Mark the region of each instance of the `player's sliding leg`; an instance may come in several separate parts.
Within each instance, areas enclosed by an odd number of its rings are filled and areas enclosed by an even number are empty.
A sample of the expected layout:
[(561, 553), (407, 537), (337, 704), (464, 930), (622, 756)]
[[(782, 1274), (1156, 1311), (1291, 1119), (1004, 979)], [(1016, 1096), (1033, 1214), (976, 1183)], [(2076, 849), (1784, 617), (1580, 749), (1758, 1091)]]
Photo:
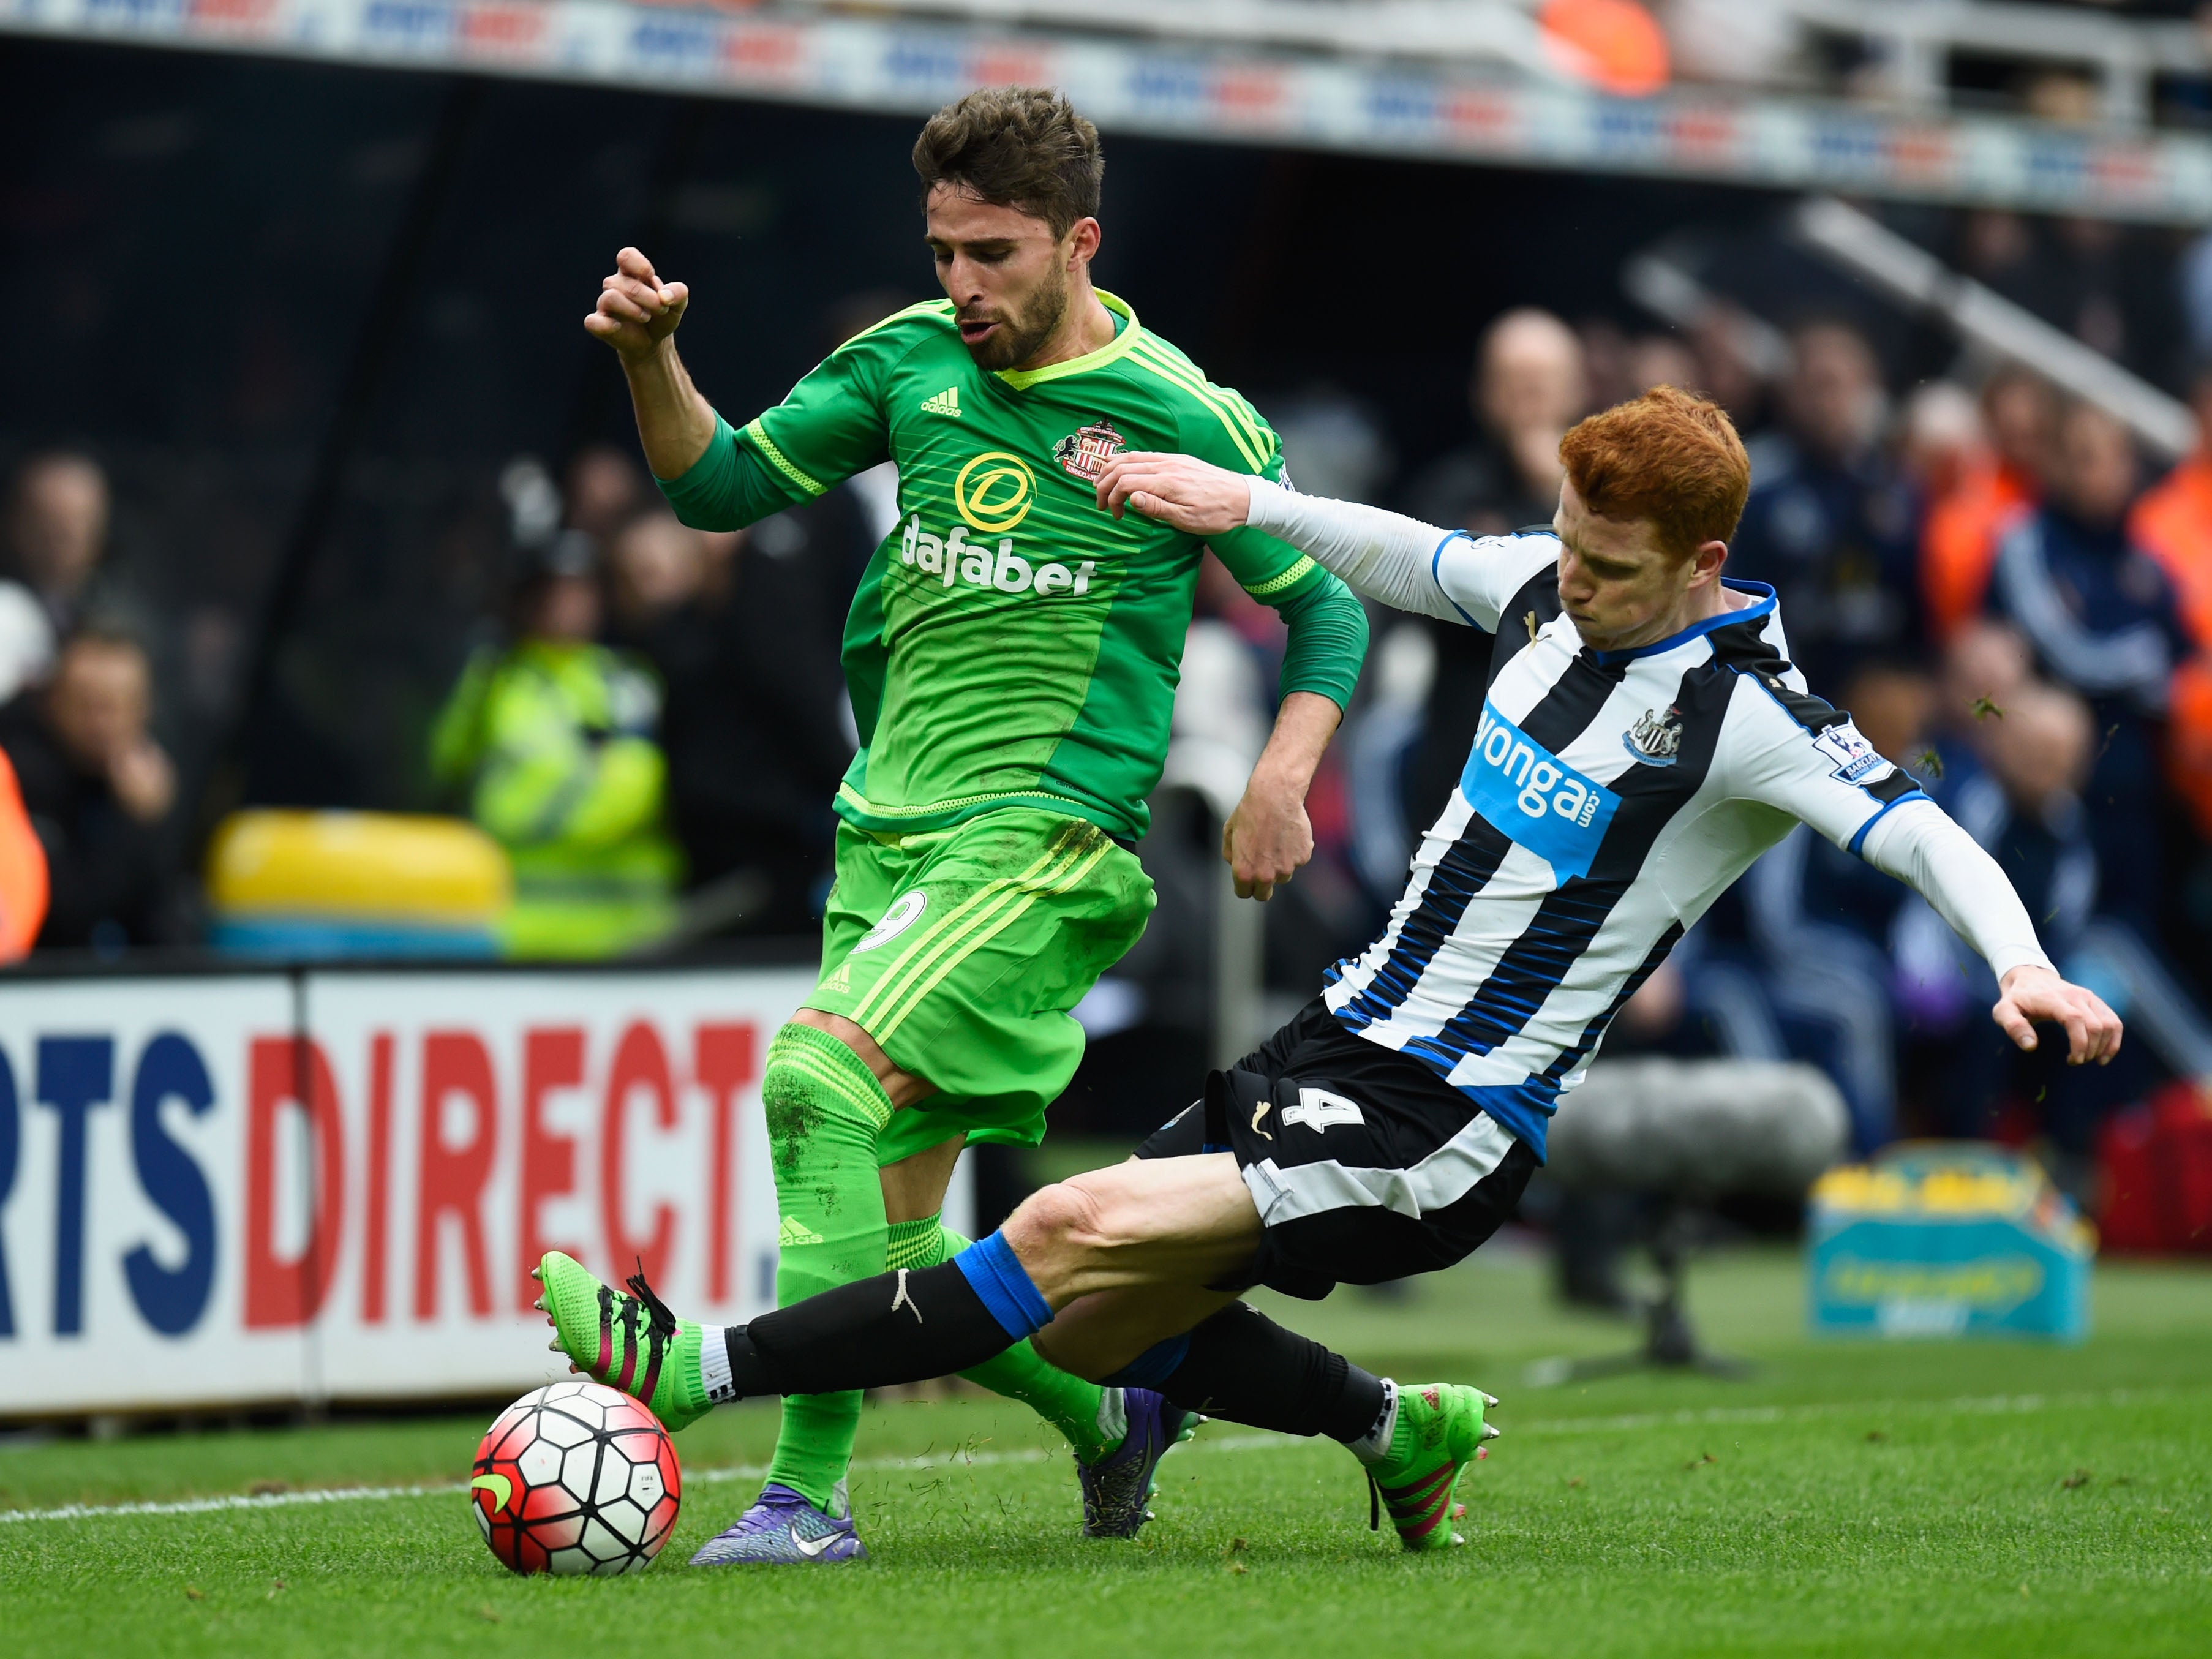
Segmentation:
[[(687, 1425), (728, 1395), (720, 1331), (704, 1346), (698, 1322), (676, 1320), (640, 1275), (629, 1280), (629, 1295), (604, 1285), (572, 1258), (550, 1251), (533, 1273), (546, 1286), (538, 1305), (552, 1316), (558, 1334), (551, 1346), (588, 1374), (644, 1400), (673, 1431)], [(1177, 1411), (1152, 1391), (1103, 1386), (1054, 1367), (1024, 1339), (960, 1372), (981, 1387), (1029, 1405), (1066, 1435), (1079, 1461), (1087, 1535), (1129, 1536), (1141, 1523), (1152, 1469), (1169, 1446), (1188, 1438), (1196, 1414)], [(860, 1551), (839, 1485), (849, 1453), (860, 1389), (787, 1396), (778, 1455), (762, 1500), (717, 1542), (729, 1560), (783, 1558), (796, 1525), (805, 1545), (834, 1539), (817, 1560), (846, 1559)], [(885, 1266), (912, 1270), (939, 1265), (969, 1243), (932, 1216), (886, 1227)], [(825, 1448), (836, 1462), (815, 1471), (827, 1502), (798, 1484)], [(808, 1252), (828, 1246), (829, 1238), (801, 1222), (815, 1237), (785, 1253), (805, 1264)], [(789, 1304), (801, 1279), (779, 1275), (780, 1299)], [(795, 1233), (787, 1203), (786, 1246)], [(827, 1207), (850, 1214), (858, 1206), (839, 1202)]]
[[(1173, 1445), (1188, 1440), (1201, 1418), (1143, 1387), (1103, 1386), (1061, 1370), (1038, 1354), (1029, 1340), (999, 1341), (995, 1351), (957, 1372), (981, 1387), (1028, 1405), (1065, 1433), (1078, 1459), (1086, 1536), (1126, 1537), (1142, 1525), (1158, 1462)], [(721, 1400), (732, 1399), (722, 1331), (674, 1318), (640, 1274), (629, 1280), (629, 1294), (603, 1285), (581, 1265), (558, 1251), (548, 1253), (533, 1273), (547, 1286), (538, 1304), (552, 1316), (558, 1334), (550, 1347), (567, 1353), (578, 1369), (645, 1401), (672, 1431), (686, 1426)], [(849, 1534), (849, 1516), (810, 1501), (795, 1486), (772, 1480), (763, 1498), (731, 1531), (741, 1538), (797, 1522), (810, 1545), (824, 1521)], [(933, 1218), (890, 1225), (887, 1261), (893, 1274), (939, 1266), (969, 1243)], [(791, 1405), (858, 1397), (860, 1389), (787, 1396), (786, 1432), (791, 1426)], [(820, 1427), (824, 1413), (799, 1419), (807, 1429)], [(785, 1514), (795, 1503), (811, 1506), (811, 1515)], [(949, 1374), (940, 1369), (899, 1381)]]
[[(1051, 1352), (1071, 1368), (1152, 1389), (1178, 1407), (1295, 1435), (1330, 1435), (1367, 1466), (1408, 1548), (1439, 1547), (1451, 1540), (1446, 1520), (1457, 1479), (1493, 1430), (1483, 1419), (1488, 1397), (1472, 1389), (1439, 1383), (1403, 1391), (1220, 1293), (1202, 1289), (1251, 1266), (1262, 1230), (1232, 1158), (1220, 1154), (1132, 1162), (1036, 1194), (1002, 1230), (940, 1267), (888, 1273), (726, 1332), (721, 1347), (738, 1394), (811, 1389), (856, 1379), (872, 1387), (952, 1370), (1053, 1324)], [(1053, 1321), (1059, 1309), (1071, 1310), (1066, 1330)]]
[[(836, 1289), (730, 1330), (697, 1334), (702, 1371), (715, 1398), (829, 1392), (841, 1387), (890, 1385), (973, 1367), (1044, 1328), (1059, 1307), (1073, 1308), (1070, 1328), (1055, 1335), (1070, 1364), (1095, 1370), (1120, 1364), (1115, 1381), (1148, 1385), (1178, 1407), (1288, 1433), (1336, 1437), (1370, 1469), (1408, 1547), (1437, 1547), (1450, 1540), (1445, 1518), (1459, 1475), (1490, 1434), (1480, 1391), (1444, 1384), (1403, 1391), (1203, 1285), (1221, 1277), (1226, 1263), (1249, 1262), (1260, 1227), (1231, 1158), (1221, 1154), (1132, 1163), (1044, 1191), (1026, 1203), (1005, 1229), (938, 1267), (899, 1269)], [(549, 1281), (562, 1270), (549, 1257)]]
[[(629, 1294), (604, 1285), (573, 1258), (550, 1251), (532, 1273), (546, 1286), (538, 1303), (556, 1325), (553, 1351), (566, 1352), (580, 1370), (645, 1401), (672, 1431), (686, 1426), (730, 1394), (719, 1331), (705, 1344), (697, 1322), (676, 1320), (640, 1275), (629, 1280)], [(1142, 1520), (1143, 1490), (1120, 1496), (1138, 1466), (1146, 1480), (1166, 1447), (1188, 1438), (1197, 1416), (1174, 1409), (1152, 1391), (1093, 1383), (1051, 1364), (1024, 1339), (957, 1373), (988, 1390), (1027, 1404), (1066, 1434), (1078, 1459), (1085, 1494), (1085, 1529), (1092, 1535), (1128, 1535)], [(912, 1271), (940, 1265), (969, 1243), (931, 1218), (889, 1224), (886, 1267)], [(790, 1397), (786, 1403), (840, 1399), (857, 1389)]]
[[(1440, 1548), (1452, 1540), (1447, 1520), (1457, 1480), (1496, 1430), (1484, 1420), (1490, 1398), (1472, 1387), (1431, 1383), (1402, 1389), (1234, 1302), (1182, 1334), (1155, 1344), (1115, 1375), (1127, 1383), (1146, 1382), (1178, 1407), (1284, 1433), (1335, 1437), (1366, 1467), (1407, 1547)], [(732, 1388), (739, 1394), (817, 1388), (854, 1377), (876, 1387), (941, 1373), (1040, 1329), (1052, 1320), (1053, 1308), (1002, 1233), (994, 1235), (939, 1268), (887, 1273), (720, 1334)], [(1194, 1304), (1148, 1287), (1125, 1300), (1170, 1321)], [(716, 1333), (702, 1338), (711, 1352)]]

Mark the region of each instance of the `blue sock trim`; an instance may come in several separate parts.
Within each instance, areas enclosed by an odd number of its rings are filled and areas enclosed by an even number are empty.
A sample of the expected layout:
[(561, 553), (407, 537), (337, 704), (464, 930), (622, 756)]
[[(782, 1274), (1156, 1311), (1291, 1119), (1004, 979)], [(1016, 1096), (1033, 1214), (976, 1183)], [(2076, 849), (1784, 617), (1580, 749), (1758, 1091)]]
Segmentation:
[(1104, 1380), (1105, 1385), (1127, 1387), (1136, 1386), (1159, 1389), (1184, 1361), (1190, 1345), (1190, 1335), (1187, 1333), (1165, 1340), (1138, 1356), (1118, 1371)]
[(1050, 1322), (1054, 1316), (1000, 1231), (996, 1231), (962, 1249), (951, 1260), (1006, 1332), (1015, 1340), (1024, 1339)]

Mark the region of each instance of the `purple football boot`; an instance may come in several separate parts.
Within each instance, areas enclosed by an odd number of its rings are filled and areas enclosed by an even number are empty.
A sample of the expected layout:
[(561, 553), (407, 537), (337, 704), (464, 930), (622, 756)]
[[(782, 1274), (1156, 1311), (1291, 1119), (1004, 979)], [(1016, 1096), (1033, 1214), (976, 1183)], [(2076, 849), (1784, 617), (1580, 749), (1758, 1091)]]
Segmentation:
[(710, 1540), (690, 1559), (693, 1566), (758, 1564), (823, 1565), (865, 1560), (868, 1555), (854, 1528), (843, 1481), (839, 1482), (832, 1504), (845, 1512), (842, 1519), (828, 1513), (788, 1486), (772, 1482), (765, 1486), (755, 1504), (733, 1526)]
[(1084, 1510), (1083, 1536), (1105, 1538), (1132, 1538), (1152, 1516), (1146, 1503), (1157, 1488), (1154, 1474), (1160, 1460), (1175, 1445), (1190, 1438), (1203, 1417), (1175, 1406), (1152, 1389), (1132, 1386), (1123, 1390), (1127, 1431), (1121, 1445), (1098, 1463), (1078, 1467)]

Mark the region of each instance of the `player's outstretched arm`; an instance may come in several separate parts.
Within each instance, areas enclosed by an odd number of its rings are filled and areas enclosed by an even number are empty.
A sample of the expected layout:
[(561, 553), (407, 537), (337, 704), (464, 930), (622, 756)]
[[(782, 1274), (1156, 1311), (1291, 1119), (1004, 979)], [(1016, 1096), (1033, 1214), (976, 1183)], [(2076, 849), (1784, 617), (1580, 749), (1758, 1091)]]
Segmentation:
[(597, 305), (583, 321), (586, 330), (616, 350), (628, 380), (645, 457), (654, 477), (668, 481), (681, 477), (705, 453), (716, 429), (714, 410), (691, 381), (677, 351), (673, 336), (688, 307), (688, 288), (682, 283), (664, 281), (641, 251), (626, 246), (617, 255), (617, 270), (605, 278)]
[(1964, 830), (1932, 802), (1916, 799), (1887, 814), (1869, 838), (1863, 852), (1869, 862), (1911, 885), (1989, 964), (1999, 981), (2001, 996), (1990, 1017), (2022, 1050), (2039, 1048), (2037, 1023), (2059, 1024), (2067, 1035), (2069, 1064), (2106, 1063), (2118, 1052), (2124, 1031), (2120, 1019), (2094, 993), (2062, 979), (2039, 946), (2028, 914), (2000, 866)]
[(1097, 483), (1098, 504), (1118, 518), (1128, 507), (1194, 536), (1218, 536), (1247, 525), (1304, 551), (1357, 592), (1395, 608), (1464, 623), (1468, 619), (1439, 586), (1433, 568), (1436, 550), (1455, 533), (1364, 504), (1304, 495), (1268, 481), (1231, 471), (1187, 455), (1131, 451), (1111, 462)]

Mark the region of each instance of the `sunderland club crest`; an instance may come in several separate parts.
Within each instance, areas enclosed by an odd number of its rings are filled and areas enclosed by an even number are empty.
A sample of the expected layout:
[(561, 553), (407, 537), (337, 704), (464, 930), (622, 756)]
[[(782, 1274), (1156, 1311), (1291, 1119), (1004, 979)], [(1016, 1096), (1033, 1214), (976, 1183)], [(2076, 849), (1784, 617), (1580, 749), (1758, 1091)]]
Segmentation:
[(1648, 708), (1623, 735), (1623, 744), (1638, 761), (1650, 764), (1665, 766), (1676, 763), (1683, 730), (1683, 722), (1678, 708), (1671, 707), (1663, 714)]
[(1053, 449), (1054, 458), (1069, 475), (1085, 482), (1097, 482), (1109, 463), (1127, 449), (1126, 441), (1110, 421), (1102, 416), (1094, 423), (1081, 428), (1060, 440)]

